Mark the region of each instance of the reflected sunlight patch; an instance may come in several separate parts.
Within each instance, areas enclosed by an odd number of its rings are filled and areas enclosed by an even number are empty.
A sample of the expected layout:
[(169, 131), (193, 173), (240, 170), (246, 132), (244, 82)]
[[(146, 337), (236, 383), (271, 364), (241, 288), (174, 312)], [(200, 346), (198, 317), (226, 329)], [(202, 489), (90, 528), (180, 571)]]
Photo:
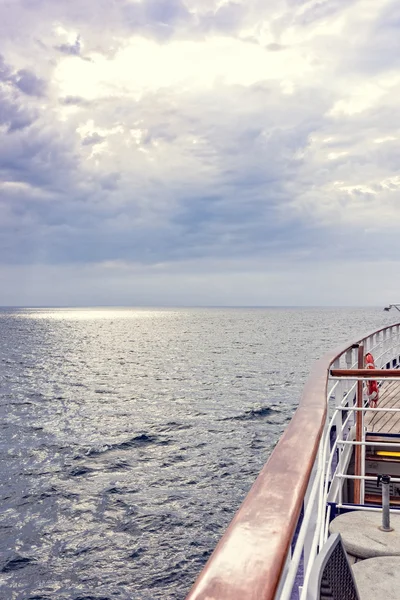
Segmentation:
[(114, 307), (110, 308), (106, 307), (102, 308), (52, 308), (22, 309), (14, 315), (17, 318), (40, 319), (63, 320), (104, 320), (127, 319), (136, 319), (165, 317), (165, 310), (153, 309), (136, 307), (134, 308), (118, 308)]

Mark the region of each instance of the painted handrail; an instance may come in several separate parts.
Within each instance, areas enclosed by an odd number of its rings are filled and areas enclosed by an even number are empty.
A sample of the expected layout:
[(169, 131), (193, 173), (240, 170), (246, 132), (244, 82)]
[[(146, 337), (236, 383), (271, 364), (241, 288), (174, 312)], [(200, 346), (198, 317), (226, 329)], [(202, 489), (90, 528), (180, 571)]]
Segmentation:
[(361, 339), (321, 358), (315, 365), (307, 381), (297, 410), (270, 457), (192, 588), (186, 600), (273, 600), (276, 596), (292, 539), (294, 535), (326, 420), (327, 410), (326, 394), (330, 369), (337, 364), (341, 356), (366, 340), (400, 325), (396, 323), (373, 332)]
[(362, 380), (366, 380), (374, 378), (378, 379), (393, 378), (400, 378), (400, 369), (331, 369), (330, 374), (333, 378), (343, 377), (348, 379), (355, 378), (361, 378)]

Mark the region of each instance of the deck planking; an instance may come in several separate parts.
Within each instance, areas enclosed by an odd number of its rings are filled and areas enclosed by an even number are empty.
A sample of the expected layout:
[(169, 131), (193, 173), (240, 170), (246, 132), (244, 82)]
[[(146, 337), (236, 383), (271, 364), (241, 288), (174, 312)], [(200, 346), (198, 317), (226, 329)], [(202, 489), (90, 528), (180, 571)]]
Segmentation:
[[(368, 411), (365, 416), (365, 423), (368, 433), (396, 434), (400, 434), (400, 413), (389, 413)], [(384, 382), (379, 390), (378, 408), (400, 408), (400, 382), (396, 381), (392, 381), (390, 382)]]

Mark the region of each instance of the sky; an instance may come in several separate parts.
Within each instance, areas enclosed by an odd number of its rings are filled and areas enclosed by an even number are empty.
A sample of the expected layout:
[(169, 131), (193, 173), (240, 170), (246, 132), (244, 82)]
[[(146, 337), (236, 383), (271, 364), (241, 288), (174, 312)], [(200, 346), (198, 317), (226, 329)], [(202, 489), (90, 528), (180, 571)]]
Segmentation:
[(400, 301), (400, 3), (396, 0), (71, 0), (0, 0), (0, 306), (114, 305), (380, 305)]

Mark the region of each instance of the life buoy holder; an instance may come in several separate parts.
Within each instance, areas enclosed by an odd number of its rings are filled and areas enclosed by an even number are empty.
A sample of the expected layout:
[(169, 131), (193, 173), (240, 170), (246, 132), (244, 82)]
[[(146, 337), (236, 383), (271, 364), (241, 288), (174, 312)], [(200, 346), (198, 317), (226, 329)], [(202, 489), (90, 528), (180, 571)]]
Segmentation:
[[(377, 381), (368, 380), (367, 383), (367, 395), (370, 408), (376, 408), (378, 403), (379, 394), (379, 390)], [(374, 359), (371, 353), (367, 353), (365, 356), (365, 369), (375, 369)]]

